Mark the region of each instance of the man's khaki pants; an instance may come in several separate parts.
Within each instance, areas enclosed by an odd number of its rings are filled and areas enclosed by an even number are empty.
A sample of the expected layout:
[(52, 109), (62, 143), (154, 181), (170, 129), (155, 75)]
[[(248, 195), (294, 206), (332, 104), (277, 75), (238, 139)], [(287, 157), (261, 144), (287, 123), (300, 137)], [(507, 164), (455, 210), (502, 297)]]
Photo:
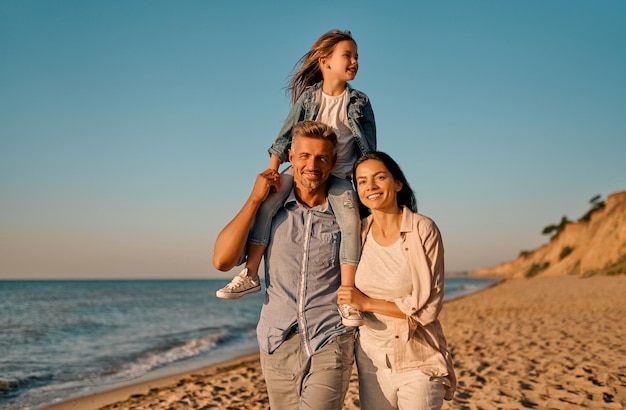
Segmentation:
[(354, 335), (350, 333), (336, 337), (314, 353), (312, 357), (307, 358), (301, 348), (300, 337), (299, 333), (294, 333), (283, 342), (271, 355), (261, 351), (261, 363), (268, 393), (271, 410), (313, 409), (326, 410), (341, 409), (348, 389), (350, 377), (354, 362)]

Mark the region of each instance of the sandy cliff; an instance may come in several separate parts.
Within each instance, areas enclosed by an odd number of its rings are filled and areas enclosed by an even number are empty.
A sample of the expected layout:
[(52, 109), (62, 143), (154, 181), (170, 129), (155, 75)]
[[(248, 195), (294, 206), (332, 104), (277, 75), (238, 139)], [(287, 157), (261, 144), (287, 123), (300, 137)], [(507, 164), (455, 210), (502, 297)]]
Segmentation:
[(489, 268), (483, 268), (472, 271), (470, 275), (514, 278), (523, 277), (569, 275), (587, 276), (597, 274), (626, 274), (626, 190), (608, 196), (605, 207), (593, 213), (590, 220), (585, 222), (575, 222), (567, 224), (564, 230), (546, 244), (533, 251), (522, 253), (517, 259)]

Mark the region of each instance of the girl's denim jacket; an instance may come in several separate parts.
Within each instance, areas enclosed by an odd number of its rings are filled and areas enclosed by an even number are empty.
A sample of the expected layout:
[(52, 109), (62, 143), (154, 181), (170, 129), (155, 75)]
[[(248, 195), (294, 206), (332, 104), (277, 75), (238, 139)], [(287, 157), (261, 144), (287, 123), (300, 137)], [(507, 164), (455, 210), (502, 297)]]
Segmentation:
[[(298, 122), (306, 120), (315, 120), (318, 116), (321, 100), (321, 81), (307, 88), (292, 107), (273, 145), (269, 148), (268, 152), (276, 156), (283, 163), (288, 161), (288, 151), (291, 146), (292, 138), (292, 128)], [(366, 94), (351, 87), (347, 84), (348, 97), (347, 118), (358, 149), (357, 158), (370, 151), (376, 150), (376, 128), (374, 114), (369, 99)]]

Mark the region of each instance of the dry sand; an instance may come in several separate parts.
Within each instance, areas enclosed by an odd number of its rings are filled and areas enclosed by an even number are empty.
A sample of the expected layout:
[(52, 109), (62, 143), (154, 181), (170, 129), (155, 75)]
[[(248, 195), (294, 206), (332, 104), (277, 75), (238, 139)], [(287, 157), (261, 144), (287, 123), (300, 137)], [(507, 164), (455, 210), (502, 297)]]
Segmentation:
[[(626, 409), (626, 276), (582, 278), (568, 276), (542, 278), (510, 280), (478, 293), (445, 303), (441, 318), (454, 359), (458, 380), (458, 388), (454, 399), (444, 404), (444, 409)], [(268, 403), (257, 354), (228, 363), (160, 380), (127, 387), (54, 406), (54, 410), (133, 409), (268, 409)], [(354, 372), (344, 409), (358, 409), (358, 386)]]

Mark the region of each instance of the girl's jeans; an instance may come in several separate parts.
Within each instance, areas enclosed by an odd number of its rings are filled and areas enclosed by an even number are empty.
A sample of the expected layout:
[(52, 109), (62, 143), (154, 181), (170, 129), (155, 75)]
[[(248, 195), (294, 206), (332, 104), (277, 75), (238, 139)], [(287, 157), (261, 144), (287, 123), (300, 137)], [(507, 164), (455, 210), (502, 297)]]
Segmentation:
[[(335, 216), (341, 232), (340, 251), (340, 264), (356, 266), (360, 259), (361, 248), (360, 227), (360, 216), (357, 196), (353, 189), (350, 180), (331, 176), (328, 181), (328, 199)], [(249, 243), (255, 245), (268, 246), (271, 229), (271, 221), (274, 216), (283, 205), (293, 186), (293, 169), (291, 166), (281, 173), (281, 185), (278, 192), (270, 193), (257, 212), (255, 219), (248, 238)]]

